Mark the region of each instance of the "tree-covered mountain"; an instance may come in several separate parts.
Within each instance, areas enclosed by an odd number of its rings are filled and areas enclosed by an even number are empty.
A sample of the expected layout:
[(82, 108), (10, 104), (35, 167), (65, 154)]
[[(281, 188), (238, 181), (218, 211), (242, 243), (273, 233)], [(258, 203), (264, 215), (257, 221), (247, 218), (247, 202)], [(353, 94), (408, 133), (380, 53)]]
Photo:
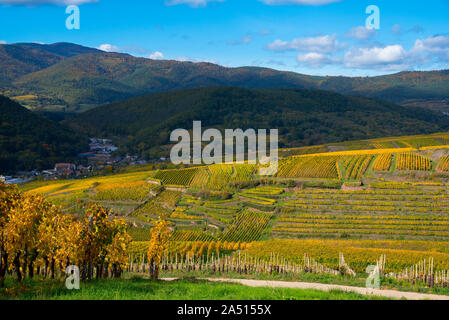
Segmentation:
[(100, 52), (99, 50), (68, 43), (57, 43), (48, 45), (33, 43), (18, 43), (16, 44), (0, 44), (0, 80), (3, 85), (11, 81), (15, 80), (21, 76), (47, 68), (67, 58), (82, 54), (93, 52)]
[(124, 150), (138, 153), (147, 157), (156, 156), (151, 151), (168, 143), (171, 131), (178, 128), (191, 129), (193, 120), (201, 120), (204, 127), (213, 127), (221, 129), (230, 128), (279, 129), (281, 146), (290, 147), (389, 136), (430, 133), (449, 129), (449, 118), (421, 108), (399, 106), (395, 104), (378, 100), (356, 96), (346, 96), (325, 91), (301, 89), (248, 89), (233, 87), (209, 87), (168, 92), (146, 95), (99, 107), (67, 120), (68, 124), (76, 130), (84, 130), (91, 135), (96, 135), (127, 138), (128, 142)]
[(88, 139), (83, 135), (76, 132), (65, 126), (33, 113), (10, 99), (0, 95), (0, 174), (11, 173), (21, 170), (46, 169), (53, 168), (55, 162), (68, 161), (76, 157), (77, 153), (87, 150), (88, 146)]
[(449, 70), (440, 70), (442, 71), (414, 72), (403, 72), (395, 74), (375, 77), (327, 77), (319, 83), (321, 89), (347, 94), (371, 97), (398, 103), (402, 105), (419, 106), (427, 107), (431, 109), (449, 111)]
[(320, 77), (256, 67), (229, 68), (209, 63), (198, 63), (138, 58), (126, 54), (102, 52), (98, 50), (66, 43), (52, 45), (20, 44), (0, 45), (0, 92), (36, 110), (80, 112), (90, 108), (144, 94), (184, 89), (214, 86), (236, 86), (244, 88), (299, 88), (329, 90), (339, 93), (379, 98), (404, 105), (424, 106), (447, 111), (449, 107), (449, 70), (428, 72), (404, 72), (391, 75), (375, 77)]

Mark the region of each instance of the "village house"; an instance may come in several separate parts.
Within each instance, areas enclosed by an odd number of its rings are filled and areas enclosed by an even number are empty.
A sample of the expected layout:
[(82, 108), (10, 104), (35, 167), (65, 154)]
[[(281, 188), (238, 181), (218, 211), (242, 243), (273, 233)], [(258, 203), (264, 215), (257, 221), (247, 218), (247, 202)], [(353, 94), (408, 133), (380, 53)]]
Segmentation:
[(54, 170), (55, 170), (57, 175), (60, 176), (70, 176), (74, 174), (76, 169), (76, 165), (71, 163), (57, 163)]

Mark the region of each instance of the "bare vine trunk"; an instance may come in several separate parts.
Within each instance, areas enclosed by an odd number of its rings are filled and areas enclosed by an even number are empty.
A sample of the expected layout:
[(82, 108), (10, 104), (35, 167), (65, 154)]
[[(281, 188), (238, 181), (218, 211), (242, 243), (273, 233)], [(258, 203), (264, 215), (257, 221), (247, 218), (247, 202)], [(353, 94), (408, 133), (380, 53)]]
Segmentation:
[(23, 279), (21, 270), (20, 259), (20, 253), (17, 253), (15, 257), (13, 262), (14, 266), (18, 281), (21, 282)]

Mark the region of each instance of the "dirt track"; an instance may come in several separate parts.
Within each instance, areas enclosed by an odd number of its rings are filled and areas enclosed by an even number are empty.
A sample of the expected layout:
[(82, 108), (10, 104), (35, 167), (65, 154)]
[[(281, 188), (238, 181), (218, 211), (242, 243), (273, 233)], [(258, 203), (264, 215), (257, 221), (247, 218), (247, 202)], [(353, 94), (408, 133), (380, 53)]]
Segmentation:
[(239, 279), (230, 279), (208, 278), (203, 279), (214, 282), (223, 282), (236, 283), (248, 286), (255, 287), (289, 288), (298, 289), (311, 289), (324, 291), (337, 290), (348, 292), (355, 292), (360, 294), (369, 295), (380, 296), (395, 299), (420, 300), (449, 300), (449, 296), (431, 294), (427, 294), (411, 292), (405, 292), (390, 290), (371, 289), (360, 287), (355, 287), (339, 285), (312, 283), (298, 282), (276, 281), (255, 280)]

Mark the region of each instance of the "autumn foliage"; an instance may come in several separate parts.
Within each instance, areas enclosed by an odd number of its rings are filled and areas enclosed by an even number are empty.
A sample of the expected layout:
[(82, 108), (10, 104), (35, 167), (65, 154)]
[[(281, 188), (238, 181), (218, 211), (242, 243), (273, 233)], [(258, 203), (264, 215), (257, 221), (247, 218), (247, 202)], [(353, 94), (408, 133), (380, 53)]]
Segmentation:
[(128, 255), (127, 248), (132, 239), (126, 232), (126, 223), (119, 219), (112, 219), (110, 211), (98, 205), (90, 205), (83, 217), (79, 219), (61, 213), (60, 209), (39, 195), (26, 195), (19, 192), (16, 188), (0, 183), (0, 286), (2, 286), (7, 273), (15, 274), (20, 282), (27, 274), (31, 279), (36, 272), (42, 276), (54, 278), (57, 274), (62, 274), (69, 264), (79, 266), (82, 279), (91, 279), (95, 274), (97, 278), (104, 277), (119, 277), (128, 263)]
[(166, 248), (171, 232), (169, 227), (170, 223), (163, 218), (160, 218), (160, 220), (154, 223), (154, 227), (152, 230), (151, 236), (148, 248), (147, 256), (149, 262), (150, 276), (153, 280), (157, 279), (159, 275), (159, 268), (162, 257), (166, 250)]

